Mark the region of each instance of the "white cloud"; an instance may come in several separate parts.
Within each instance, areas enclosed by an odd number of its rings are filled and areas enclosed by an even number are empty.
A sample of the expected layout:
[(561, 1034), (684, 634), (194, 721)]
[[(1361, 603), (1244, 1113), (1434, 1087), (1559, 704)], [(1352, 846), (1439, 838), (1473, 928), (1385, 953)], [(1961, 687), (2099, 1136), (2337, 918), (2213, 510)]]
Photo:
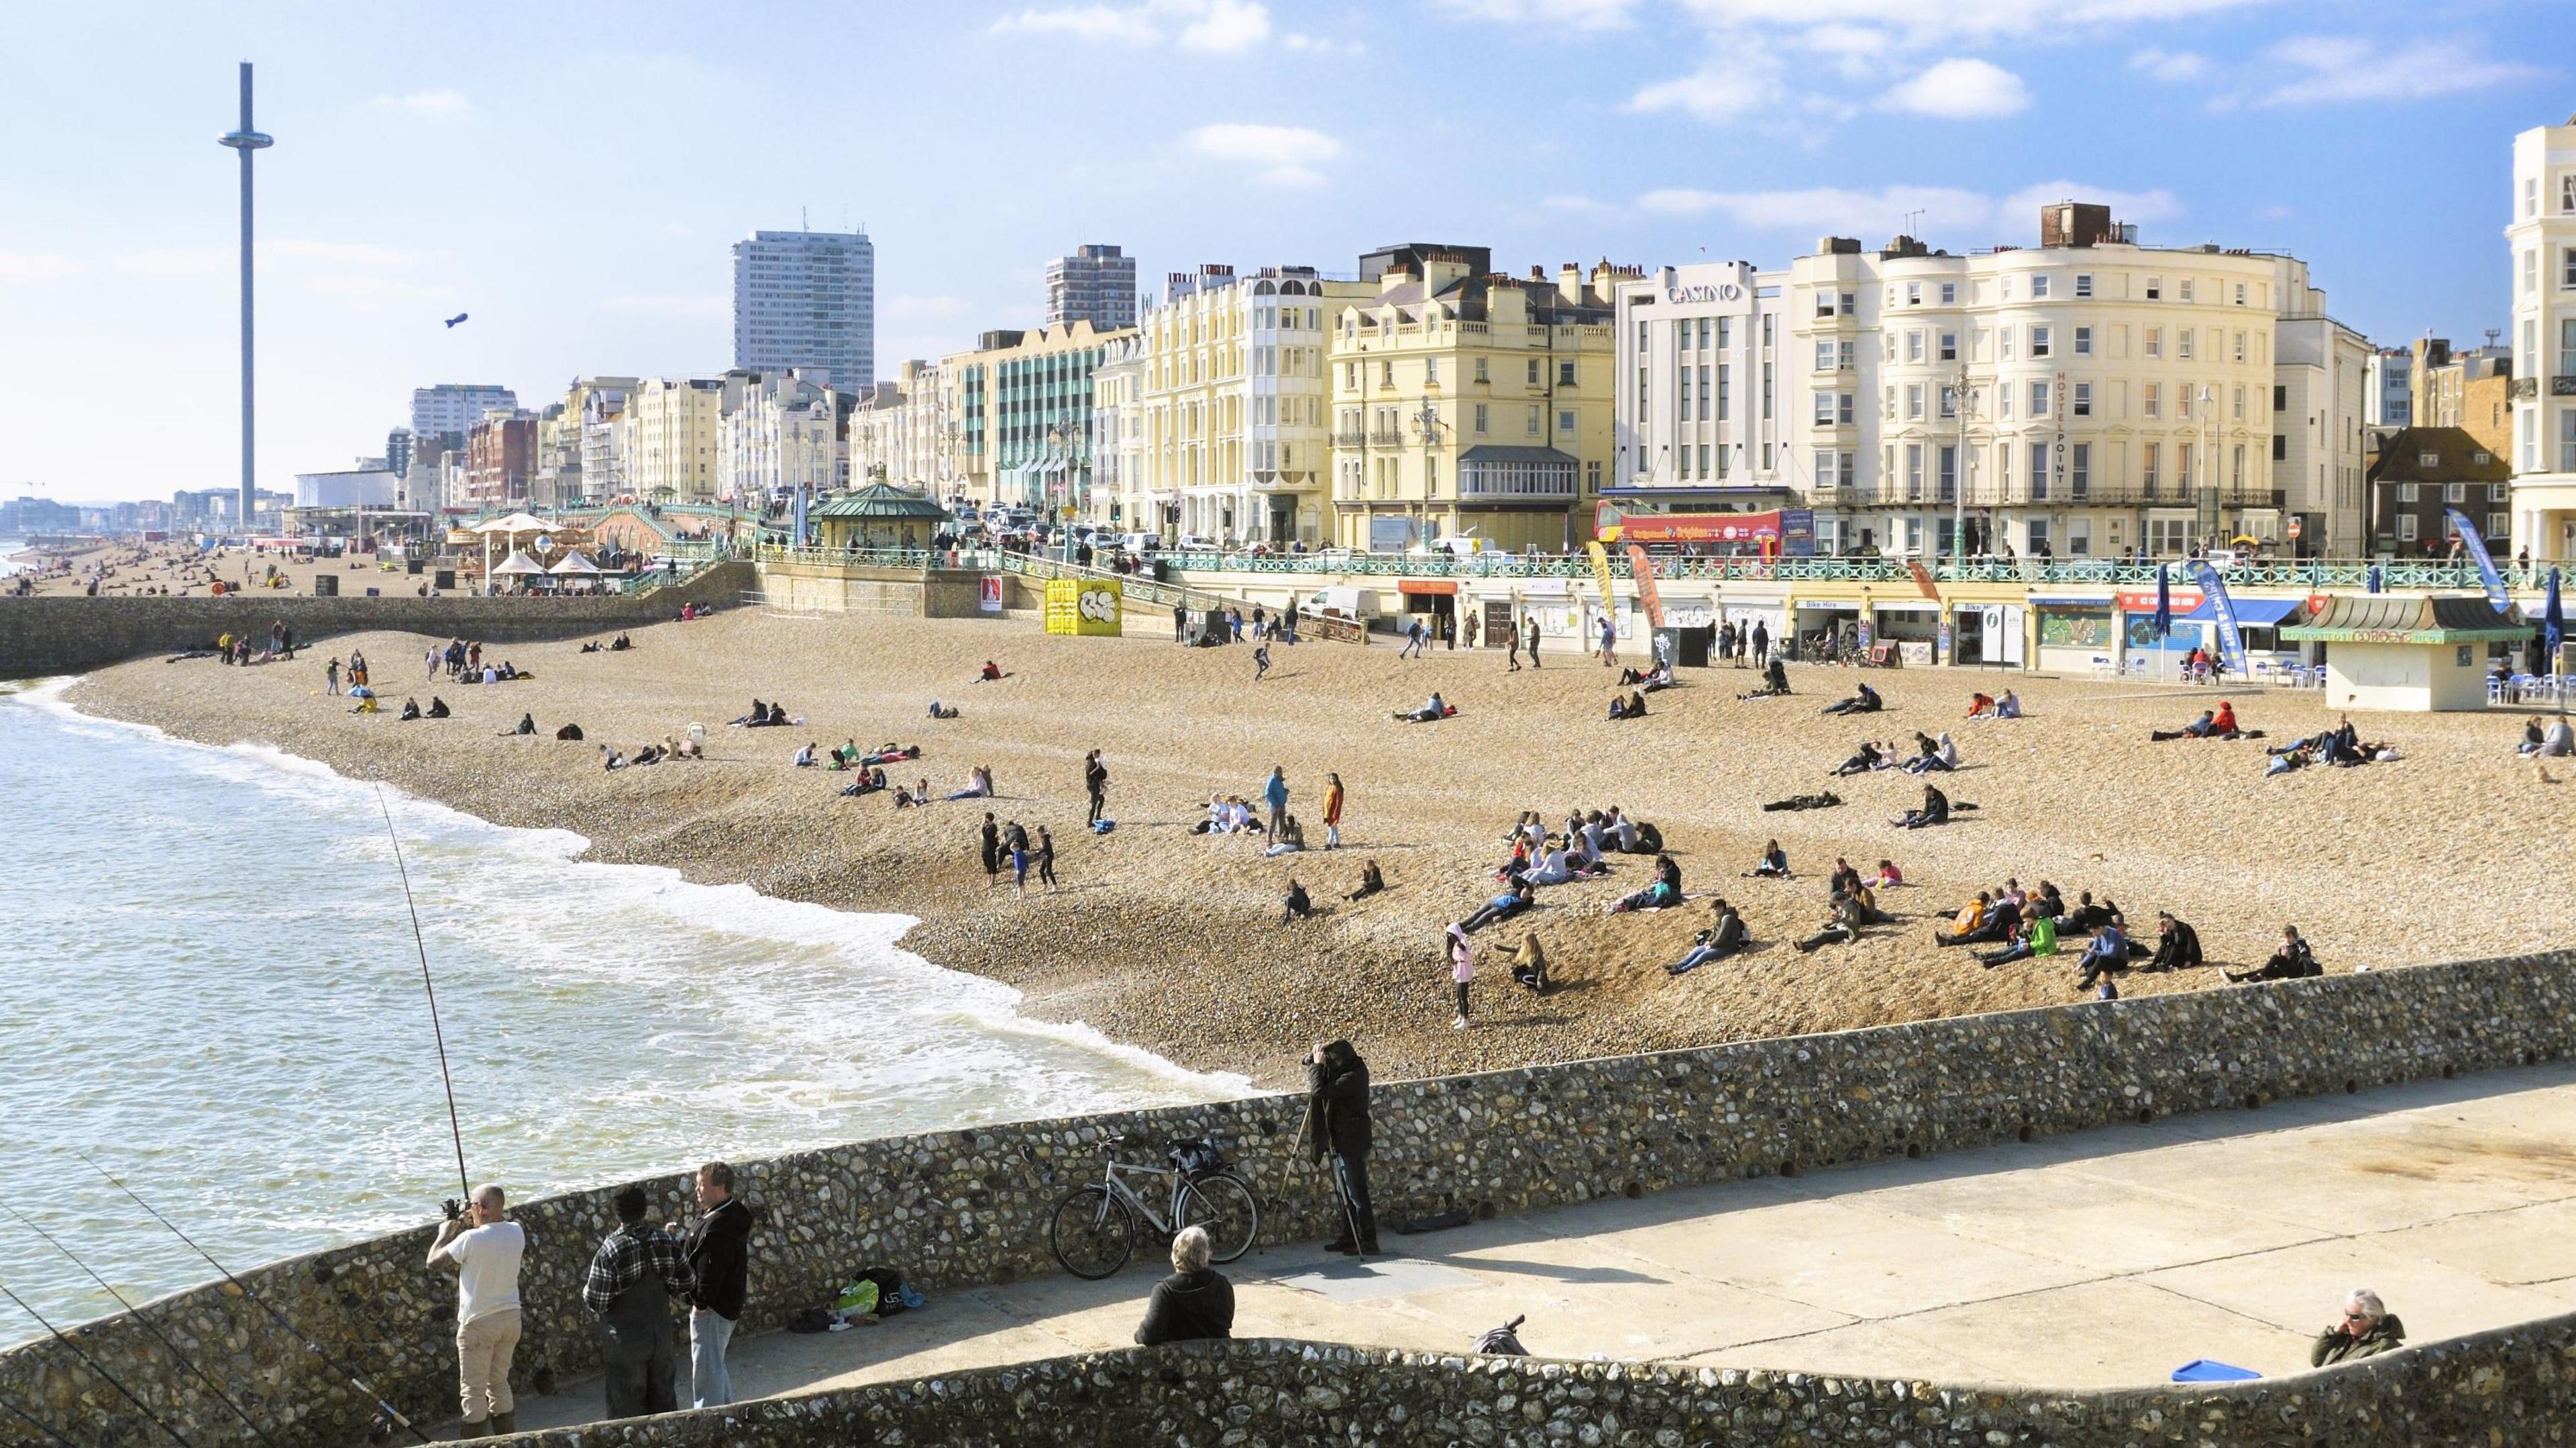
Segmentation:
[(1747, 47), (1721, 59), (1713, 60), (1691, 74), (1650, 84), (1635, 92), (1626, 108), (1639, 112), (1679, 111), (1703, 122), (1722, 123), (1767, 111), (1784, 98), (1776, 63), (1757, 47)]
[(1801, 49), (1827, 57), (1842, 75), (1850, 79), (1866, 79), (1883, 65), (1894, 47), (1894, 40), (1886, 31), (1865, 26), (1831, 23), (1814, 27), (1795, 39)]
[(429, 89), (401, 96), (378, 96), (370, 104), (376, 109), (394, 112), (413, 119), (436, 124), (452, 123), (469, 118), (474, 108), (469, 99), (456, 91), (445, 89)]
[(2032, 100), (2025, 84), (2017, 75), (1982, 59), (1953, 57), (1943, 60), (1891, 89), (1881, 103), (1889, 109), (1944, 119), (1989, 119), (2015, 115), (2028, 108)]
[(2159, 81), (2171, 84), (2186, 83), (2203, 77), (2210, 70), (2210, 61), (2204, 56), (2187, 51), (2173, 52), (2151, 47), (2139, 51), (2130, 58), (2130, 67)]
[(1338, 158), (1343, 148), (1337, 139), (1310, 128), (1258, 124), (1226, 123), (1198, 127), (1183, 138), (1186, 148), (1199, 156), (1252, 167), (1257, 179), (1271, 185), (1310, 186), (1322, 183), (1324, 178), (1317, 165)]
[(0, 282), (44, 282), (62, 279), (78, 274), (84, 269), (76, 260), (59, 254), (0, 251)]
[(696, 318), (724, 318), (731, 314), (731, 300), (727, 296), (663, 295), (621, 295), (602, 298), (599, 304), (604, 310), (631, 314)]
[(2035, 239), (2037, 211), (2049, 202), (2071, 198), (2108, 204), (2118, 220), (2151, 222), (2179, 215), (2182, 207), (2168, 191), (2128, 193), (2066, 181), (2048, 181), (1999, 197), (1955, 187), (1893, 186), (1872, 190), (1839, 188), (1754, 192), (1672, 189), (1653, 191), (1637, 199), (1639, 209), (1663, 216), (1720, 216), (1744, 228), (1808, 235), (1846, 235), (1876, 241), (1906, 231), (1954, 248)]
[(1358, 55), (1366, 53), (1366, 46), (1360, 42), (1291, 32), (1283, 35), (1281, 44), (1290, 51), (1329, 55)]
[(1711, 27), (1765, 26), (1798, 31), (1834, 24), (1882, 26), (1900, 31), (1919, 43), (1965, 35), (1980, 38), (2058, 33), (2074, 27), (2094, 28), (2149, 21), (2169, 21), (2267, 5), (2275, 0), (1683, 0), (1686, 8)]
[(111, 264), (115, 271), (133, 275), (172, 276), (198, 276), (219, 274), (237, 266), (238, 258), (234, 251), (221, 249), (172, 249), (123, 254), (113, 258)]
[(1559, 26), (1590, 30), (1618, 29), (1630, 25), (1640, 0), (1433, 0), (1435, 7), (1460, 19), (1506, 25)]
[(1089, 4), (1048, 9), (1028, 8), (996, 20), (988, 29), (993, 34), (1027, 33), (1065, 35), (1084, 40), (1150, 47), (1168, 42), (1197, 53), (1230, 54), (1246, 52), (1270, 38), (1271, 26), (1268, 8), (1256, 0), (1146, 0), (1136, 5)]
[(2426, 40), (2388, 48), (2358, 37), (2303, 36), (2282, 41), (2270, 50), (2267, 57), (2292, 74), (2254, 100), (2265, 106), (2288, 106), (2346, 101), (2398, 101), (2430, 98), (2521, 83), (2545, 74), (2537, 65), (2488, 58), (2461, 40)]

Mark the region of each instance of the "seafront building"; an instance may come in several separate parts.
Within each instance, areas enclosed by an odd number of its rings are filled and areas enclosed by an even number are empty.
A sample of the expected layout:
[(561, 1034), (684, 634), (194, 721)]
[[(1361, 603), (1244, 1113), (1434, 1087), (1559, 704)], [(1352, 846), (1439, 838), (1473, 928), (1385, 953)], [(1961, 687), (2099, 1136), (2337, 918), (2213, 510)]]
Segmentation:
[(573, 380), (558, 403), (549, 405), (541, 416), (537, 436), (537, 458), (531, 500), (540, 507), (577, 507), (601, 502), (615, 495), (617, 480), (613, 449), (596, 446), (601, 417), (615, 417), (639, 379), (632, 377), (592, 377)]
[(2513, 219), (2505, 232), (2512, 256), (2514, 309), (2511, 373), (2514, 544), (2539, 561), (2576, 561), (2576, 117), (2568, 125), (2537, 127), (2517, 135), (2513, 144)]
[(733, 245), (734, 369), (767, 372), (797, 369), (824, 385), (856, 392), (874, 381), (874, 263), (872, 242), (865, 234), (800, 231), (759, 231)]
[(1084, 244), (1073, 253), (1048, 262), (1045, 272), (1047, 299), (1043, 327), (1057, 329), (1081, 320), (1103, 333), (1136, 326), (1138, 310), (1136, 263), (1116, 245)]
[(1494, 274), (1486, 249), (1410, 242), (1363, 256), (1360, 275), (1371, 294), (1333, 309), (1328, 359), (1332, 385), (1332, 542), (1343, 547), (1393, 553), (1452, 537), (1509, 549), (1566, 550), (1589, 536), (1589, 519), (1576, 518), (1602, 492), (1615, 456), (1612, 382), (1614, 289), (1642, 272), (1600, 262), (1588, 277), (1569, 263), (1552, 283), (1536, 268), (1527, 280)]
[(484, 510), (527, 504), (535, 468), (539, 416), (534, 412), (515, 410), (504, 412), (488, 412), (467, 432), (463, 502)]
[(2409, 427), (2388, 436), (2371, 468), (2371, 554), (2416, 557), (2445, 552), (2451, 533), (2446, 510), (2457, 508), (2502, 549), (2509, 535), (2510, 462), (2506, 454), (2459, 427)]
[(2419, 338), (2408, 347), (2411, 387), (2406, 425), (2418, 427), (2462, 428), (2472, 433), (2498, 454), (2510, 457), (2513, 452), (2513, 394), (2514, 360), (2511, 348), (2494, 345), (2455, 350), (2446, 338)]
[(1310, 265), (1265, 266), (1241, 275), (1230, 265), (1210, 264), (1167, 275), (1164, 293), (1140, 318), (1134, 347), (1118, 352), (1116, 419), (1120, 456), (1116, 513), (1136, 531), (1238, 544), (1317, 545), (1331, 535), (1325, 500), (1330, 458), (1326, 331), (1335, 307), (1374, 293), (1374, 287), (1326, 278)]
[[(1663, 268), (1612, 288), (1616, 315), (1614, 461), (1602, 498), (1651, 511), (1764, 511), (1804, 496), (1782, 483), (1793, 431), (1785, 429), (1780, 408), (1780, 350), (1786, 332), (1782, 278), (1741, 261)], [(1855, 449), (1825, 448), (1815, 455), (1814, 474), (1826, 487), (1849, 487), (1858, 467)], [(1819, 364), (1836, 377), (1853, 370), (1863, 338), (1855, 335), (1819, 342)], [(1847, 389), (1848, 399), (1818, 406), (1857, 409), (1858, 392)]]
[(878, 383), (853, 400), (845, 425), (849, 473), (855, 486), (882, 480), (947, 502), (960, 497), (950, 426), (951, 392), (943, 364), (913, 359), (903, 363), (897, 380)]
[(813, 498), (848, 486), (848, 458), (842, 442), (840, 399), (835, 391), (792, 369), (782, 374), (735, 371), (725, 375), (719, 413), (716, 491), (718, 498), (753, 504), (789, 498), (800, 489)]
[(2375, 349), (2368, 363), (2366, 393), (2369, 400), (2366, 424), (2373, 427), (2402, 428), (2412, 425), (2412, 395), (2413, 359), (2411, 348), (2382, 347)]
[(520, 405), (514, 391), (504, 386), (479, 384), (442, 384), (413, 390), (411, 409), (411, 433), (416, 440), (443, 438), (450, 448), (462, 448), (469, 430), (489, 411), (516, 411)]
[(618, 420), (625, 486), (621, 491), (645, 503), (709, 503), (717, 497), (716, 462), (721, 439), (721, 411), (725, 385), (722, 379), (646, 378), (636, 383)]

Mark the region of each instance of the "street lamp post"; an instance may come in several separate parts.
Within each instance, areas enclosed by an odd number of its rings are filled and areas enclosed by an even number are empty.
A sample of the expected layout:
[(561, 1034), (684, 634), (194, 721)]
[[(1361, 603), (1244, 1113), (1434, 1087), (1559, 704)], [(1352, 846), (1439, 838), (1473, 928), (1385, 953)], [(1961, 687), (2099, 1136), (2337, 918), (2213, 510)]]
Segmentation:
[(245, 538), (250, 535), (255, 507), (254, 308), (253, 251), (253, 153), (274, 144), (271, 137), (253, 129), (253, 67), (249, 61), (239, 63), (240, 120), (238, 128), (221, 136), (218, 143), (237, 152), (240, 160), (239, 243), (239, 285), (241, 348), (241, 475), (239, 515)]

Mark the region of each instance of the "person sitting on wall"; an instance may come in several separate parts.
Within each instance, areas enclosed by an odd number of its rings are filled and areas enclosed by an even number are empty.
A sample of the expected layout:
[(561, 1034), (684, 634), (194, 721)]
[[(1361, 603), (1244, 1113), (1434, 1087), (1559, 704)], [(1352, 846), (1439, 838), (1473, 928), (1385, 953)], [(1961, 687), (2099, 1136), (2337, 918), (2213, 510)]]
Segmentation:
[(1234, 1318), (1234, 1295), (1228, 1279), (1211, 1269), (1212, 1245), (1205, 1227), (1191, 1224), (1174, 1235), (1169, 1253), (1174, 1273), (1154, 1287), (1144, 1317), (1133, 1337), (1140, 1346), (1152, 1347), (1174, 1342), (1229, 1338)]
[(2247, 972), (2221, 972), (2230, 983), (2247, 983), (2315, 977), (2323, 974), (2322, 967), (2315, 961), (2311, 948), (2295, 926), (2284, 926), (2281, 945), (2261, 968)]
[(2311, 1367), (2318, 1368), (2373, 1356), (2404, 1346), (2405, 1328), (2397, 1316), (2388, 1312), (2378, 1294), (2367, 1288), (2355, 1288), (2346, 1296), (2340, 1319), (2318, 1335), (2311, 1348)]
[(1858, 685), (1856, 692), (1852, 697), (1835, 701), (1823, 707), (1819, 713), (1831, 715), (1880, 712), (1884, 707), (1883, 701), (1875, 689), (1864, 681)]

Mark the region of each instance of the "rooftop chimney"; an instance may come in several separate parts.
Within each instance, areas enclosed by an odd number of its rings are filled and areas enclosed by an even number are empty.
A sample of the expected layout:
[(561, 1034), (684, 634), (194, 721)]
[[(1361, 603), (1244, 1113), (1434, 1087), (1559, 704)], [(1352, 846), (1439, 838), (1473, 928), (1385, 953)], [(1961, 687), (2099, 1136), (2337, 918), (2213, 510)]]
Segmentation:
[(1579, 265), (1569, 262), (1561, 265), (1558, 278), (1558, 289), (1562, 297), (1569, 303), (1580, 304), (1583, 299), (1583, 275)]
[(2066, 200), (2042, 206), (2040, 216), (2040, 245), (2044, 247), (2086, 247), (2122, 239), (2112, 221), (2109, 206)]

